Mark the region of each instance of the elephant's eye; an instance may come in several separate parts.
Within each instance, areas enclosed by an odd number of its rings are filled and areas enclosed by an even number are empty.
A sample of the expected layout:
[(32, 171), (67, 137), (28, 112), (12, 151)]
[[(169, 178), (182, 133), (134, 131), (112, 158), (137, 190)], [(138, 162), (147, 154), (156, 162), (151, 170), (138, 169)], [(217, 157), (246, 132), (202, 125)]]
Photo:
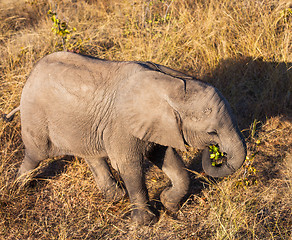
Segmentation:
[(211, 130), (213, 131), (209, 131), (208, 134), (213, 136), (217, 135), (217, 131), (215, 130)]

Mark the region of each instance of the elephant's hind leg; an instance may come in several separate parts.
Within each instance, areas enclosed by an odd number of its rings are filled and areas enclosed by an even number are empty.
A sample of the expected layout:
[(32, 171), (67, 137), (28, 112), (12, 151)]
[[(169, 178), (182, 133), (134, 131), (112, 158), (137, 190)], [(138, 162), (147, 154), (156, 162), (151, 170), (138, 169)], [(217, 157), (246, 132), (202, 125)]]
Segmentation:
[(173, 212), (179, 210), (179, 204), (182, 198), (187, 194), (189, 187), (190, 182), (188, 173), (181, 158), (176, 151), (176, 150), (170, 147), (164, 147), (160, 146), (153, 150), (147, 158), (154, 163), (160, 168), (161, 168), (166, 175), (171, 179), (172, 186), (165, 189), (161, 194), (160, 198), (163, 205), (169, 210)]
[(118, 185), (116, 181), (112, 175), (106, 160), (107, 157), (88, 157), (85, 159), (90, 168), (95, 179), (96, 184), (99, 189), (100, 189), (107, 200), (110, 201), (116, 202), (120, 200), (124, 197), (125, 193)]
[(44, 159), (35, 158), (37, 157), (33, 156), (32, 156), (26, 153), (19, 170), (17, 176), (17, 178), (23, 178), (26, 174), (30, 172), (37, 167), (40, 161)]
[(30, 143), (33, 142), (33, 140), (32, 139), (30, 141), (29, 140), (30, 144), (25, 144), (25, 155), (18, 171), (17, 178), (21, 178), (30, 172), (38, 166), (41, 161), (49, 157), (48, 156), (46, 149), (42, 148), (42, 146), (39, 146), (34, 143), (33, 144)]
[(41, 161), (46, 159), (49, 157), (50, 149), (52, 148), (52, 144), (50, 141), (46, 131), (42, 129), (36, 127), (33, 129), (29, 128), (25, 128), (23, 125), (22, 130), (22, 137), (25, 147), (25, 155), (17, 175), (18, 178), (23, 178), (23, 176), (35, 169)]

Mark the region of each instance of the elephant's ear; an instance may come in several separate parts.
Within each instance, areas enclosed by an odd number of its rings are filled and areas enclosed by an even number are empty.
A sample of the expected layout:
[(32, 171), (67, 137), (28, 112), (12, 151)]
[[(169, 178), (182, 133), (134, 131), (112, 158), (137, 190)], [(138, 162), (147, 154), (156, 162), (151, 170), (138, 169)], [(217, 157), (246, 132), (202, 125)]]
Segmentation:
[(173, 100), (177, 96), (184, 96), (184, 83), (182, 80), (174, 78), (158, 72), (150, 71), (144, 71), (136, 74), (128, 79), (125, 83), (125, 85), (118, 90), (117, 101), (117, 109), (122, 119), (124, 128), (128, 130), (128, 132), (139, 139), (183, 150), (185, 150), (184, 140), (181, 129), (180, 117), (178, 110), (174, 108), (175, 104)]

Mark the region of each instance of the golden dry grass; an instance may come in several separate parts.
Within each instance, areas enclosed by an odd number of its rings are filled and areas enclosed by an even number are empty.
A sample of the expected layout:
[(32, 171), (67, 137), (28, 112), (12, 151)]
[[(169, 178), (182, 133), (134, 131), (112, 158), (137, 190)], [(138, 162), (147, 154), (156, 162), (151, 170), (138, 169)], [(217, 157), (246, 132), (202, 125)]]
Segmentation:
[(115, 204), (106, 202), (95, 185), (92, 175), (82, 159), (74, 158), (48, 159), (29, 177), (25, 186), (18, 188), (13, 185), (13, 180), (23, 156), (19, 116), (11, 123), (0, 122), (0, 239), (291, 239), (292, 211), (292, 137), (292, 106), (291, 99), (292, 75), (292, 48), (291, 44), (292, 14), (290, 1), (263, 0), (259, 1), (207, 0), (141, 1), (137, 0), (63, 1), (54, 0), (10, 1), (0, 1), (0, 112), (6, 113), (19, 104), (21, 91), (27, 77), (37, 60), (49, 53), (63, 49), (61, 38), (51, 31), (53, 24), (46, 12), (50, 9), (58, 14), (58, 18), (67, 21), (70, 27), (76, 27), (65, 47), (69, 50), (111, 60), (128, 60), (151, 61), (177, 69), (200, 78), (211, 83), (221, 90), (230, 103), (245, 134), (248, 144), (250, 161), (234, 175), (220, 180), (209, 179), (200, 173), (200, 152), (194, 149), (182, 154), (192, 173), (192, 189), (177, 216), (167, 216), (159, 201), (159, 193), (170, 183), (160, 170), (148, 164), (147, 181), (150, 197), (160, 214), (160, 221), (153, 226), (136, 228), (130, 221), (130, 204), (127, 199)]

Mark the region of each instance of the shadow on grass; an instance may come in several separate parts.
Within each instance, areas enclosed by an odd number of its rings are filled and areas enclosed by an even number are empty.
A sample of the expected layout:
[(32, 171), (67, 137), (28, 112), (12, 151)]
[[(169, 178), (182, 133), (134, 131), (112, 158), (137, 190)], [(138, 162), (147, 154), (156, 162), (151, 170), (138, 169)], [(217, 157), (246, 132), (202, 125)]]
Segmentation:
[(28, 183), (28, 187), (32, 188), (41, 187), (46, 181), (44, 180), (52, 179), (60, 175), (66, 171), (67, 166), (73, 162), (75, 157), (71, 156), (63, 156), (63, 157), (50, 161), (44, 166), (33, 176), (32, 180)]
[(65, 172), (66, 168), (68, 165), (68, 164), (72, 163), (74, 157), (70, 156), (65, 156), (53, 161), (51, 161), (43, 168), (42, 168), (41, 172), (37, 174), (34, 178), (38, 179), (42, 179), (46, 178), (47, 179), (51, 179)]
[(216, 69), (202, 79), (212, 84), (221, 91), (231, 105), (236, 116), (241, 129), (249, 128), (250, 124), (256, 119), (265, 122), (267, 118), (280, 115), (285, 116), (292, 116), (292, 99), (291, 95), (292, 87), (292, 62), (287, 63), (272, 61), (264, 61), (261, 59), (254, 59), (250, 57), (241, 57), (238, 59), (226, 59), (221, 61)]

